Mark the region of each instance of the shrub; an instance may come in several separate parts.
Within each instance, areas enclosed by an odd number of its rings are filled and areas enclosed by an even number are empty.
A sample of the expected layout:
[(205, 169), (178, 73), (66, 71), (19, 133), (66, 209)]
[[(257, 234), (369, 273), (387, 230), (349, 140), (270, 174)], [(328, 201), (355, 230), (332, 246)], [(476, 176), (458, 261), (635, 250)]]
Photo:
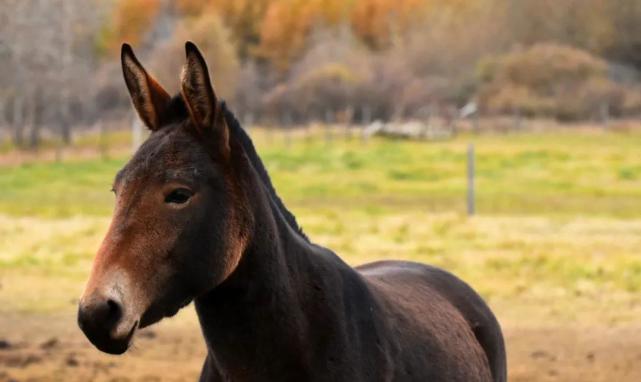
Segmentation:
[(491, 113), (511, 113), (517, 111), (529, 116), (550, 116), (565, 120), (570, 120), (593, 117), (606, 104), (613, 113), (621, 113), (624, 108), (625, 92), (621, 86), (609, 78), (607, 62), (580, 49), (551, 43), (541, 43), (524, 50), (516, 50), (507, 54), (483, 60), (478, 66), (477, 75), (479, 86), (478, 96), (482, 109)]
[(354, 102), (355, 91), (361, 82), (367, 77), (368, 67), (365, 50), (355, 41), (346, 29), (336, 32), (316, 31), (312, 38), (313, 44), (290, 69), (283, 80), (264, 97), (264, 109), (273, 116), (282, 118), (286, 114), (296, 120), (308, 120), (314, 118), (324, 118), (326, 112), (337, 113), (342, 111)]
[(264, 97), (263, 108), (276, 117), (288, 116), (296, 120), (323, 119), (328, 112), (334, 115), (348, 111), (352, 115), (359, 119), (363, 117), (362, 113), (366, 108), (369, 118), (388, 120), (394, 118), (414, 117), (421, 116), (431, 104), (443, 102), (451, 91), (451, 81), (443, 75), (420, 74), (415, 71), (411, 55), (407, 55), (403, 46), (375, 53), (369, 50), (352, 35), (347, 27), (337, 32), (326, 31), (317, 31), (313, 37), (311, 46), (290, 69), (285, 78)]

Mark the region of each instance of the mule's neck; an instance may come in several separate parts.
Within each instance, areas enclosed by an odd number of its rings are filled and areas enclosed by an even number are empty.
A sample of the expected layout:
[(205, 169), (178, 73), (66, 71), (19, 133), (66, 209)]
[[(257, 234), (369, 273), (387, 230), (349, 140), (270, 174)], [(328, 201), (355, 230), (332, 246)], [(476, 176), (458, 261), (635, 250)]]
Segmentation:
[[(309, 347), (309, 333), (312, 325), (307, 309), (310, 298), (317, 301), (324, 288), (314, 288), (320, 275), (313, 269), (320, 268), (314, 264), (326, 261), (318, 253), (321, 249), (311, 244), (296, 231), (287, 221), (276, 204), (262, 186), (254, 200), (254, 230), (241, 260), (235, 271), (223, 283), (204, 295), (196, 299), (195, 303), (210, 355), (230, 377), (250, 376), (261, 368), (289, 370), (304, 380), (310, 357), (300, 350)], [(276, 361), (273, 356), (268, 361), (265, 356), (279, 354)]]

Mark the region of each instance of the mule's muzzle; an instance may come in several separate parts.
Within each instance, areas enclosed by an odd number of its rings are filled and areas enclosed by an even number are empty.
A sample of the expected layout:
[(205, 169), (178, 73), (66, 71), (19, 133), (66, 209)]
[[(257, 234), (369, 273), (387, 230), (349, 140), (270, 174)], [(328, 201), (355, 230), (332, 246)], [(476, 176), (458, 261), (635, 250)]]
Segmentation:
[(137, 326), (138, 322), (135, 322), (129, 331), (123, 335), (118, 333), (118, 328), (122, 325), (123, 315), (122, 305), (114, 299), (108, 298), (96, 298), (86, 303), (81, 302), (78, 311), (78, 325), (93, 345), (102, 351), (111, 354), (122, 354), (127, 350), (132, 337)]

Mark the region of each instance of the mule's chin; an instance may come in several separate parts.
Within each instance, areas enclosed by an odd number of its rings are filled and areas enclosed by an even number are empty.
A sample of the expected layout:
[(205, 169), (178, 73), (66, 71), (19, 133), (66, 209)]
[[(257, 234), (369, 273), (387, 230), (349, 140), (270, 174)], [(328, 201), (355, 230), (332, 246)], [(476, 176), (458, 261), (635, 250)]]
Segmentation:
[(126, 336), (121, 338), (115, 338), (104, 336), (99, 336), (87, 335), (88, 338), (93, 345), (99, 350), (106, 353), (114, 355), (120, 355), (126, 352), (129, 348), (133, 337), (136, 331), (138, 326), (138, 321), (132, 327)]
[(110, 341), (112, 342), (100, 343), (94, 343), (97, 349), (105, 353), (116, 355), (120, 355), (125, 353), (129, 348), (129, 341)]

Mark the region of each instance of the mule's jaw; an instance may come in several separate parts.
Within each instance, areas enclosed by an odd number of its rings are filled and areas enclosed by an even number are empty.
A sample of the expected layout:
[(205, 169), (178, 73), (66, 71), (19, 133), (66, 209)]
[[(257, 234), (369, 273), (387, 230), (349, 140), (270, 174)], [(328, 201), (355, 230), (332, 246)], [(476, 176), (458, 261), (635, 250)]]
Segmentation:
[(191, 303), (192, 298), (186, 298), (179, 303), (175, 305), (168, 307), (163, 307), (162, 305), (158, 305), (152, 304), (145, 312), (141, 317), (138, 327), (140, 329), (150, 326), (166, 318), (170, 318), (176, 315), (178, 312)]

